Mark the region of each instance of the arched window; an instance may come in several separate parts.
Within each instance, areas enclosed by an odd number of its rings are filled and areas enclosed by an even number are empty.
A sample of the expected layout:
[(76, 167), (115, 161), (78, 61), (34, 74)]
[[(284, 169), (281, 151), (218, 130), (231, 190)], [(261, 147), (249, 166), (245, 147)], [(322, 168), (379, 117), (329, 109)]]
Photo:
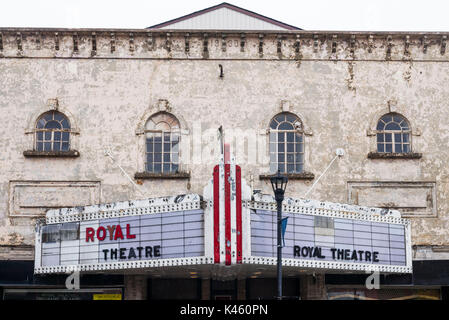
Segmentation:
[(377, 151), (380, 153), (407, 153), (411, 152), (411, 143), (410, 139), (411, 133), (410, 127), (408, 122), (402, 115), (394, 113), (388, 113), (380, 118), (377, 125), (376, 129), (377, 135)]
[(70, 151), (70, 123), (67, 117), (60, 112), (52, 110), (43, 114), (37, 119), (35, 133), (36, 151)]
[(270, 150), (270, 172), (275, 172), (279, 170), (283, 173), (299, 173), (304, 171), (304, 138), (303, 125), (300, 119), (295, 114), (285, 112), (277, 115), (271, 120), (270, 125), (269, 152)]
[(166, 112), (160, 112), (150, 117), (145, 126), (146, 144), (146, 160), (145, 167), (147, 172), (160, 173), (173, 173), (178, 172), (179, 166), (179, 154), (180, 132), (180, 125), (178, 120), (172, 115)]

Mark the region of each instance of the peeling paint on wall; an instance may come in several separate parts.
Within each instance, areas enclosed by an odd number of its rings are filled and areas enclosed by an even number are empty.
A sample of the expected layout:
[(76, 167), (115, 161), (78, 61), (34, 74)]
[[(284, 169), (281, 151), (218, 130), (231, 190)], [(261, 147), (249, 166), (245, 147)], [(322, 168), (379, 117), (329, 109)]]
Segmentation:
[[(217, 144), (216, 131), (221, 124), (225, 130), (254, 130), (264, 157), (268, 158), (268, 123), (281, 109), (282, 101), (289, 101), (288, 111), (297, 115), (308, 129), (305, 139), (304, 170), (318, 177), (334, 156), (336, 147), (344, 148), (346, 153), (321, 180), (311, 194), (311, 198), (336, 202), (348, 202), (348, 181), (432, 182), (437, 186), (430, 205), (436, 207), (434, 217), (411, 217), (413, 244), (448, 245), (449, 215), (449, 170), (447, 144), (449, 137), (449, 87), (449, 52), (442, 50), (442, 33), (391, 33), (391, 39), (385, 33), (291, 32), (282, 34), (281, 51), (279, 56), (277, 33), (246, 34), (242, 51), (242, 32), (226, 34), (226, 51), (223, 47), (221, 32), (193, 33), (178, 32), (168, 36), (166, 32), (141, 30), (126, 30), (95, 31), (96, 51), (92, 56), (92, 30), (79, 31), (61, 30), (40, 31), (42, 39), (38, 48), (35, 41), (36, 30), (1, 28), (2, 44), (0, 63), (0, 107), (4, 120), (0, 136), (0, 245), (33, 245), (35, 217), (11, 217), (10, 202), (29, 208), (30, 204), (9, 191), (13, 182), (22, 181), (35, 183), (56, 182), (65, 183), (87, 181), (100, 183), (99, 202), (115, 202), (141, 198), (135, 188), (104, 153), (106, 147), (111, 147), (118, 162), (131, 177), (144, 170), (145, 135), (136, 131), (150, 113), (159, 111), (159, 101), (169, 101), (170, 111), (181, 121), (182, 141), (201, 139), (204, 149), (212, 153)], [(34, 149), (32, 128), (37, 116), (49, 109), (46, 101), (57, 98), (60, 111), (68, 113), (80, 131), (72, 137), (80, 156), (75, 158), (25, 157), (24, 151)], [(376, 151), (375, 123), (380, 116), (391, 111), (402, 114), (412, 124), (412, 151), (423, 155), (413, 159), (370, 159), (367, 154)], [(211, 177), (214, 163), (187, 161), (183, 169), (189, 178), (176, 180), (158, 179), (140, 179), (136, 182), (148, 197), (167, 196), (191, 192), (200, 194)], [(252, 183), (254, 188), (268, 194), (272, 192), (269, 182), (258, 177), (269, 172), (269, 163), (245, 163), (251, 158), (249, 153), (235, 159), (242, 168), (243, 177)], [(288, 196), (299, 197), (307, 192), (312, 182), (291, 179), (287, 191)], [(190, 149), (181, 151), (181, 157), (194, 158), (200, 153), (190, 145)], [(219, 78), (218, 63), (223, 65), (225, 77)], [(49, 203), (59, 198), (50, 191), (47, 196)], [(195, 135), (196, 127), (208, 136)], [(385, 201), (386, 206), (400, 203), (396, 201)], [(247, 136), (242, 145), (249, 151)], [(16, 35), (21, 32), (19, 49)], [(387, 104), (390, 100), (396, 100), (394, 107)]]

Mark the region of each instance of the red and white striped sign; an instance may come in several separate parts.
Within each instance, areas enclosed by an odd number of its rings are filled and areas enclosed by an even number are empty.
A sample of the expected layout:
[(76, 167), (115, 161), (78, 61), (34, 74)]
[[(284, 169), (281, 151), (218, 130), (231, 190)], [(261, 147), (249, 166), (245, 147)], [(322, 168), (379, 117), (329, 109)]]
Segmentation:
[(233, 163), (228, 163), (230, 162), (225, 156), (225, 161), (215, 166), (213, 174), (213, 220), (214, 262), (229, 265), (242, 262), (242, 189), (241, 168)]

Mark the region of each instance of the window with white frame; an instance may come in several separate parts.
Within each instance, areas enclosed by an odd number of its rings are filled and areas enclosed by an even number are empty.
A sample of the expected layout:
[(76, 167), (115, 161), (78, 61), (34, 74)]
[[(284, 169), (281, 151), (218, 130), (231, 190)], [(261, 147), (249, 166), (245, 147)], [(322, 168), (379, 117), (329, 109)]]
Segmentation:
[(69, 120), (63, 113), (54, 110), (45, 113), (40, 116), (36, 122), (35, 135), (35, 147), (36, 151), (70, 151), (70, 136), (71, 128)]
[(279, 170), (283, 173), (300, 173), (304, 171), (304, 136), (303, 125), (300, 119), (295, 115), (289, 112), (285, 112), (277, 115), (270, 122), (269, 148), (270, 156), (270, 172), (274, 173)]
[(179, 155), (180, 133), (180, 124), (176, 117), (166, 112), (160, 112), (150, 117), (145, 126), (146, 146), (146, 156), (145, 169), (147, 172), (158, 173), (176, 173), (179, 169)]
[(395, 113), (389, 113), (382, 116), (379, 120), (376, 128), (377, 144), (377, 152), (382, 153), (411, 153), (411, 130), (408, 121), (402, 115)]

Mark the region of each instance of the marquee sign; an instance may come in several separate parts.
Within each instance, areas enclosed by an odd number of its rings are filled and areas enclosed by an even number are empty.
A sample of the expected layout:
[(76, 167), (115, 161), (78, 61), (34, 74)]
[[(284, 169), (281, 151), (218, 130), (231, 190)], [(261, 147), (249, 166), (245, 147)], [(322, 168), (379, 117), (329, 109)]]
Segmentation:
[[(48, 210), (45, 223), (38, 223), (36, 229), (35, 273), (66, 273), (72, 271), (93, 272), (107, 270), (129, 270), (188, 265), (210, 265), (211, 277), (235, 277), (238, 270), (248, 270), (253, 266), (267, 265), (275, 267), (277, 263), (277, 226), (276, 203), (273, 196), (254, 193), (242, 177), (241, 169), (231, 158), (227, 163), (223, 158), (215, 168), (211, 179), (204, 189), (202, 198), (197, 194), (191, 194), (81, 207)], [(283, 218), (288, 218), (284, 241), (282, 264), (287, 267), (314, 270), (351, 271), (357, 272), (374, 271), (389, 273), (412, 273), (410, 221), (401, 217), (399, 211), (309, 200), (286, 198), (283, 203)], [(240, 268), (244, 263), (249, 269)]]
[[(284, 208), (283, 217), (288, 219), (284, 240), (283, 254), (284, 264), (303, 267), (318, 267), (338, 270), (371, 271), (376, 270), (384, 272), (411, 272), (410, 235), (410, 226), (409, 221), (401, 218), (399, 212), (395, 211), (316, 201), (287, 199), (287, 204)], [(266, 209), (270, 199), (259, 197), (259, 201), (251, 213), (251, 260), (267, 258), (271, 260), (276, 257), (277, 241), (277, 211)]]
[(200, 207), (200, 196), (193, 194), (172, 197), (122, 202), (106, 205), (82, 207), (68, 209), (50, 210), (47, 215), (47, 224), (37, 224), (35, 273), (60, 272), (71, 270), (89, 271), (94, 270), (131, 269), (159, 265), (174, 259), (181, 259), (185, 263), (197, 262), (197, 259), (188, 261), (189, 258), (204, 258), (204, 222), (203, 211)]

